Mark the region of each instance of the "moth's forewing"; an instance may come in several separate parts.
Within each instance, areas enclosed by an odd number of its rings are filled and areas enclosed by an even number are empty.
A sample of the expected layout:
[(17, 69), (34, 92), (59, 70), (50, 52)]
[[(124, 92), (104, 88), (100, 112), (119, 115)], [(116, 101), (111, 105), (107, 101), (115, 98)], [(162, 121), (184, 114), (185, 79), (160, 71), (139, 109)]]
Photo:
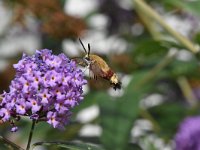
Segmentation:
[(95, 75), (89, 68), (89, 78), (91, 79), (95, 79)]
[(103, 73), (101, 66), (95, 61), (90, 64), (90, 69), (93, 73), (96, 77), (97, 76), (102, 77), (102, 73)]
[(83, 67), (87, 67), (88, 65), (88, 63), (82, 58), (76, 57), (71, 59), (74, 61), (79, 65)]
[(88, 79), (88, 83), (91, 89), (106, 89), (110, 87), (110, 86), (105, 79), (102, 78), (98, 76), (96, 77), (93, 76), (93, 79), (89, 80)]

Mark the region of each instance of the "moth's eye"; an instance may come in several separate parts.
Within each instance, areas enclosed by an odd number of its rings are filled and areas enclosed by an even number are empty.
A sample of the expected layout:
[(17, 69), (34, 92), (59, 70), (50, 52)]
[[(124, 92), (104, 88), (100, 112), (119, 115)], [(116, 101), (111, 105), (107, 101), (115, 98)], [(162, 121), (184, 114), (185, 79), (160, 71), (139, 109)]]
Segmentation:
[(85, 60), (90, 61), (90, 58), (89, 57), (85, 57)]

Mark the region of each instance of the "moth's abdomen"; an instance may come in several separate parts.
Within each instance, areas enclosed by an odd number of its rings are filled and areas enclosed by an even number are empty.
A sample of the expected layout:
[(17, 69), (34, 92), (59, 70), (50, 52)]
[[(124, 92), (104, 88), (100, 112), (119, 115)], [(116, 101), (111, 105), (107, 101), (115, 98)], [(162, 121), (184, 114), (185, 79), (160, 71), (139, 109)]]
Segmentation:
[(112, 85), (115, 90), (117, 89), (121, 89), (121, 82), (119, 80), (117, 75), (110, 69), (109, 70), (103, 78), (109, 80), (111, 85)]
[(107, 71), (103, 77), (104, 78), (108, 80), (110, 80), (113, 75), (114, 75), (114, 73), (110, 68), (109, 71)]

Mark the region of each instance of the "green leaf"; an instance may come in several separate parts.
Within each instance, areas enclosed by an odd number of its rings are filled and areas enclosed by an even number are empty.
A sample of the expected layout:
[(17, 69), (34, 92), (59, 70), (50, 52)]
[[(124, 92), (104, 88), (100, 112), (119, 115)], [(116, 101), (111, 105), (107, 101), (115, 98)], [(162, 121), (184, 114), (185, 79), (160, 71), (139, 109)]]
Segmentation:
[(127, 89), (128, 89), (125, 93), (121, 98), (114, 98), (109, 96), (105, 93), (101, 93), (97, 99), (99, 100), (101, 117), (101, 125), (103, 129), (103, 134), (102, 132), (101, 140), (106, 149), (111, 150), (109, 149), (120, 150), (128, 149), (128, 143), (130, 135), (130, 132), (132, 128), (134, 120), (139, 116), (139, 109), (138, 104), (140, 100), (151, 88), (151, 84), (148, 84), (139, 89), (136, 90), (135, 85), (134, 83), (138, 82), (137, 79), (142, 78), (147, 73), (145, 72), (141, 73), (136, 74), (134, 77)]
[(94, 104), (96, 104), (96, 95), (99, 93), (95, 91), (91, 91), (86, 95), (84, 96), (84, 100), (80, 103), (81, 104), (77, 106), (71, 111), (76, 112), (77, 112)]
[(170, 4), (177, 7), (182, 8), (182, 9), (190, 12), (196, 15), (200, 15), (200, 2), (199, 0), (191, 1), (176, 0), (165, 0), (165, 3)]
[(176, 77), (181, 76), (199, 76), (199, 73), (198, 69), (199, 67), (198, 62), (197, 60), (185, 61), (175, 60), (177, 61), (173, 61), (169, 68), (170, 68), (170, 71), (172, 75)]
[(14, 143), (13, 143), (5, 138), (1, 136), (0, 137), (0, 149), (5, 150), (3, 149), (8, 150), (23, 150), (23, 149)]
[(104, 150), (104, 149), (97, 145), (88, 143), (84, 143), (79, 141), (66, 142), (56, 141), (54, 142), (38, 142), (33, 144), (32, 149), (33, 149), (37, 146), (56, 146), (57, 148), (59, 147), (70, 150)]
[[(78, 135), (80, 129), (82, 128), (83, 124), (77, 122), (73, 122), (67, 125), (65, 130), (57, 130), (51, 127), (52, 128), (48, 128), (47, 125), (42, 126), (42, 124), (46, 124), (42, 122), (40, 127), (37, 128), (39, 131), (36, 130), (35, 132), (35, 136), (36, 136), (41, 139), (42, 139), (42, 136), (44, 140), (45, 139), (49, 141), (51, 140), (51, 141), (55, 139), (64, 140), (71, 140)], [(48, 130), (47, 131), (44, 127), (46, 126)], [(41, 127), (41, 130), (40, 128)], [(45, 131), (42, 131), (43, 130)]]
[(138, 43), (137, 43), (136, 47), (133, 52), (132, 54), (134, 58), (135, 61), (140, 64), (147, 64), (151, 63), (155, 64), (156, 63), (164, 57), (164, 56), (168, 51), (168, 49), (164, 43), (156, 41), (149, 39), (147, 40), (143, 40), (142, 42)]
[(174, 136), (174, 132), (175, 133), (180, 121), (187, 115), (188, 111), (181, 103), (177, 103), (173, 102), (174, 103), (165, 103), (161, 105), (150, 108), (149, 111), (156, 120), (157, 122), (161, 128), (160, 133), (161, 136), (168, 140)]
[(160, 53), (167, 52), (167, 50), (165, 46), (164, 46), (162, 42), (151, 40), (153, 39), (149, 39), (147, 40), (141, 41), (141, 42), (137, 44), (137, 46), (134, 51), (134, 54), (137, 55), (146, 55), (144, 56), (158, 55)]

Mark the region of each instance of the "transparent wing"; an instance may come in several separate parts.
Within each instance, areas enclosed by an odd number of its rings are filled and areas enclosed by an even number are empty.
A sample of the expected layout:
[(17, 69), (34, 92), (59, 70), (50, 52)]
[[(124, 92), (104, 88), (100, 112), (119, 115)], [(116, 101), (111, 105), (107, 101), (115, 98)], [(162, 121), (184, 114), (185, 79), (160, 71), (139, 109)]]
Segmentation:
[(98, 79), (98, 75), (93, 73), (93, 71), (89, 69), (89, 75), (90, 79), (94, 79), (97, 80)]
[(77, 64), (83, 67), (87, 67), (88, 65), (88, 64), (84, 59), (79, 57), (75, 57), (75, 58), (70, 59), (74, 61), (77, 63)]

